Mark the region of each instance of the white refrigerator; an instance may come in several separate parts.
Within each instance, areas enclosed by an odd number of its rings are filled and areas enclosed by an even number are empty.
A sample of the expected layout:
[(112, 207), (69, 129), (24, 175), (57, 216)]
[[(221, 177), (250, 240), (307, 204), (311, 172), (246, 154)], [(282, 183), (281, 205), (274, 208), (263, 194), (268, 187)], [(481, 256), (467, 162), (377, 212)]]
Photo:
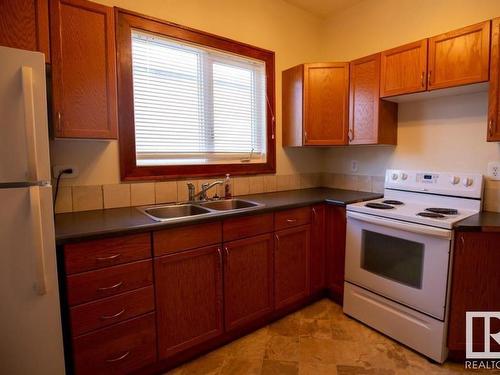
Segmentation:
[(0, 374), (18, 375), (45, 374), (57, 375), (65, 373), (58, 286), (50, 172), (48, 140), (47, 107), (44, 54), (0, 46)]

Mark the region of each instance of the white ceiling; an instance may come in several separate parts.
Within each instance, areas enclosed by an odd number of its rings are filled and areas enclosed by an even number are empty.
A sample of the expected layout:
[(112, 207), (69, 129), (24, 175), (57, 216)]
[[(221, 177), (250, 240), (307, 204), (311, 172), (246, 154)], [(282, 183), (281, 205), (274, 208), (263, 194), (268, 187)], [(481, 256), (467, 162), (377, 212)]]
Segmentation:
[(320, 17), (326, 17), (334, 13), (339, 12), (356, 4), (364, 0), (284, 0), (289, 3), (303, 9)]

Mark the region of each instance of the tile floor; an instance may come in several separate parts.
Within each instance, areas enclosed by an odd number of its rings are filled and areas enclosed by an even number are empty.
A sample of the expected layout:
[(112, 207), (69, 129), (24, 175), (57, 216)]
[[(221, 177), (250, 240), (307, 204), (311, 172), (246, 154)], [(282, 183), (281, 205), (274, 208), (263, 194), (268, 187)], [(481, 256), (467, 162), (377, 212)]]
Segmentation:
[[(426, 374), (426, 375), (480, 373), (479, 371), (467, 372), (461, 364), (448, 362), (441, 366), (430, 363), (427, 359), (343, 314), (340, 306), (326, 299), (322, 300), (276, 322), (169, 372), (168, 375), (291, 375), (295, 374), (306, 375), (394, 375), (407, 374), (411, 375)], [(483, 371), (484, 374), (499, 374), (500, 371)]]

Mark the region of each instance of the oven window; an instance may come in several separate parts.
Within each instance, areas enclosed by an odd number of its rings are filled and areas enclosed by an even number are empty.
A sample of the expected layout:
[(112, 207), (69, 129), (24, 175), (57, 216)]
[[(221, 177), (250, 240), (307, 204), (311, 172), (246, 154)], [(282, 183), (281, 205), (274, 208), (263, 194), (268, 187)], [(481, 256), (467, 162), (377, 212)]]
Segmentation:
[(419, 243), (366, 230), (362, 230), (362, 246), (361, 267), (370, 272), (395, 281), (408, 286), (421, 289), (422, 285), (424, 253), (424, 244)]

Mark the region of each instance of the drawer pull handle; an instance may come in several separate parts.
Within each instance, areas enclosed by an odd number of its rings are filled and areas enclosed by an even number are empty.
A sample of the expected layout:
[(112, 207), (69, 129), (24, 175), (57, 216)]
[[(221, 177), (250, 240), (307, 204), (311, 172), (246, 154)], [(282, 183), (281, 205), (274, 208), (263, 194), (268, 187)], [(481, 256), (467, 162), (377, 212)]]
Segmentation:
[(96, 257), (96, 260), (99, 261), (108, 261), (113, 260), (121, 256), (121, 254), (115, 254), (110, 256), (104, 257)]
[(286, 222), (289, 223), (293, 223), (297, 222), (297, 219), (286, 219)]
[(126, 309), (124, 307), (122, 310), (115, 314), (111, 315), (103, 315), (101, 316), (101, 320), (106, 320), (116, 318), (120, 316), (125, 313)]
[(116, 362), (120, 361), (124, 359), (128, 356), (130, 355), (130, 351), (128, 351), (118, 357), (109, 359), (106, 359), (106, 362), (113, 363), (111, 362)]
[(112, 290), (118, 288), (123, 285), (123, 281), (121, 281), (111, 286), (107, 287), (99, 287), (98, 290), (101, 291), (105, 291)]

